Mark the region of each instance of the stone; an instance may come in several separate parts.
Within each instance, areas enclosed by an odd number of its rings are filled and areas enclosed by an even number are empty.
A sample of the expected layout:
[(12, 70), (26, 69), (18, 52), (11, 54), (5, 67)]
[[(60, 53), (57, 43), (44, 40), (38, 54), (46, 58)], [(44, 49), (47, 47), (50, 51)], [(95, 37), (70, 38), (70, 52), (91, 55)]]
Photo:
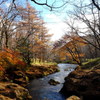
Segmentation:
[(65, 100), (82, 100), (78, 97), (73, 95), (74, 96), (71, 96)]
[(51, 85), (55, 85), (60, 84), (60, 82), (53, 80), (55, 79), (50, 79), (48, 83)]
[(72, 72), (68, 75), (69, 76), (65, 78), (65, 82), (63, 87), (60, 92), (62, 93), (67, 97), (74, 95), (78, 95), (76, 96), (84, 98), (82, 99), (84, 100), (100, 100), (100, 69), (95, 69), (93, 70), (76, 70)]

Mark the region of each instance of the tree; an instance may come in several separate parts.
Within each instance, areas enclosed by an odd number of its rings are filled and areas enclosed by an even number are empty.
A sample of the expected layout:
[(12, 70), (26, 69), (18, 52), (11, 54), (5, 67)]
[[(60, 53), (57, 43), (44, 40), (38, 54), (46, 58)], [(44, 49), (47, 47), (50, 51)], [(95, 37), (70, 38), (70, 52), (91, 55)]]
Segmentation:
[[(30, 66), (31, 65), (31, 59), (33, 58), (33, 52), (32, 52), (32, 49), (33, 49), (31, 44), (32, 44), (29, 39), (25, 40), (24, 38), (21, 38), (21, 40), (19, 42), (20, 42), (21, 46), (18, 46), (17, 49), (20, 52), (20, 55), (21, 55), (24, 62), (26, 62), (26, 64)], [(25, 41), (24, 40), (25, 40)], [(24, 41), (24, 42), (23, 41)]]
[(45, 24), (42, 19), (40, 22), (39, 31), (39, 33), (35, 34), (34, 38), (34, 42), (33, 47), (35, 49), (33, 49), (35, 62), (38, 57), (40, 63), (41, 62), (45, 62), (43, 61), (47, 60), (47, 58), (48, 52), (47, 52), (49, 48), (49, 44), (48, 46), (51, 35), (47, 33), (47, 30), (45, 26), (44, 26)]
[(29, 65), (31, 64), (32, 59), (35, 59), (36, 62), (36, 59), (39, 59), (39, 61), (45, 61), (46, 57), (45, 55), (47, 51), (47, 49), (46, 49), (48, 45), (47, 43), (48, 43), (50, 37), (51, 36), (47, 34), (47, 32), (44, 21), (40, 18), (39, 19), (38, 13), (28, 2), (27, 5), (24, 9), (24, 7), (18, 7), (17, 10), (19, 11), (20, 19), (22, 21), (17, 22), (16, 27), (19, 27), (16, 30), (16, 37), (15, 42), (16, 40), (16, 44), (15, 49), (16, 47), (18, 51), (19, 50), (21, 54), (24, 61)]
[(16, 10), (14, 6), (11, 6), (6, 9), (1, 5), (0, 10), (0, 49), (4, 48), (7, 47), (5, 48), (10, 48), (10, 44), (11, 46), (10, 41), (10, 40), (14, 34), (15, 28), (14, 27), (14, 23), (16, 19), (17, 15), (18, 17), (18, 12)]
[(82, 39), (77, 36), (69, 36), (71, 37), (67, 36), (71, 39), (65, 46), (66, 48), (68, 52), (67, 51), (67, 56), (74, 61), (78, 62), (77, 63), (77, 64), (82, 65), (84, 54), (82, 51), (82, 47), (87, 44), (82, 40)]
[(46, 60), (47, 60), (48, 56), (47, 51), (49, 48), (48, 43), (51, 36), (52, 35), (48, 35), (47, 29), (46, 29), (44, 21), (39, 16), (39, 12), (37, 12), (27, 1), (26, 4), (23, 8), (23, 6), (15, 5), (15, 3), (11, 2), (9, 3), (11, 3), (9, 7), (5, 8), (5, 4), (2, 2), (5, 2), (5, 0), (1, 2), (0, 3), (0, 48), (2, 52), (5, 48), (8, 49), (13, 50), (19, 52), (22, 60), (28, 64), (26, 65), (31, 65), (32, 60), (34, 59), (38, 60), (37, 59), (42, 62)]
[[(59, 6), (55, 6), (59, 4), (59, 2), (57, 0), (53, 0), (51, 4), (49, 1), (49, 0), (42, 1), (34, 0), (30, 0), (33, 2), (38, 5), (42, 6), (46, 6), (52, 10), (55, 9), (61, 8), (67, 6), (69, 4), (74, 4), (72, 3), (76, 1), (72, 0), (73, 1), (66, 0), (60, 0), (60, 4)], [(91, 0), (91, 3), (90, 3), (86, 5), (90, 5), (92, 3), (98, 10), (100, 10), (100, 6), (99, 5), (98, 0)], [(12, 3), (16, 4), (15, 3), (16, 0), (12, 0)], [(5, 2), (5, 0), (1, 0), (3, 1), (1, 3)], [(61, 4), (61, 2), (62, 2), (62, 3)]]
[(21, 6), (16, 9), (19, 11), (20, 19), (21, 21), (18, 22), (18, 24), (16, 24), (16, 27), (18, 27), (16, 30), (16, 37), (17, 35), (16, 40), (16, 47), (14, 48), (18, 48), (17, 49), (21, 54), (24, 61), (29, 65), (31, 64), (31, 59), (33, 58), (33, 54), (32, 49), (33, 49), (34, 39), (35, 35), (39, 32), (39, 28), (40, 24), (39, 26), (40, 21), (39, 16), (38, 18), (37, 13), (36, 11), (33, 7), (32, 8), (28, 2), (26, 8), (22, 7)]
[[(72, 23), (67, 21), (66, 22), (69, 27), (69, 29), (76, 31), (76, 34), (81, 38), (86, 41), (89, 45), (91, 45), (90, 47), (96, 48), (95, 49), (94, 48), (95, 52), (99, 52), (100, 50), (100, 11), (92, 4), (85, 6), (86, 4), (85, 5), (82, 1), (79, 7), (79, 5), (73, 5), (75, 6), (74, 11), (73, 11), (69, 14), (71, 14), (71, 20), (73, 20)], [(81, 23), (81, 25), (77, 25), (80, 23)], [(98, 56), (98, 53), (97, 54)]]
[[(50, 8), (51, 12), (53, 9), (56, 9), (64, 7), (69, 1), (67, 0), (68, 1), (65, 0), (61, 0), (60, 2), (60, 6), (57, 0), (54, 0), (50, 2), (49, 0), (41, 1), (43, 0), (37, 1), (39, 0), (29, 0), (31, 1), (38, 5), (42, 6), (46, 6), (46, 7)], [(16, 1), (16, 0), (12, 0), (12, 1), (15, 5)], [(27, 0), (25, 0), (25, 1), (26, 1)]]
[(61, 43), (63, 44), (61, 46), (57, 48), (56, 52), (60, 55), (61, 60), (68, 60), (69, 59), (75, 61), (77, 64), (82, 65), (83, 57), (84, 57), (84, 53), (82, 51), (82, 46), (83, 48), (86, 44), (86, 42), (81, 39), (81, 38), (76, 35), (71, 35), (65, 34), (62, 38), (61, 42), (62, 41), (65, 41)]
[(100, 7), (98, 2), (95, 1), (97, 0), (92, 0), (92, 2), (97, 9), (100, 10)]

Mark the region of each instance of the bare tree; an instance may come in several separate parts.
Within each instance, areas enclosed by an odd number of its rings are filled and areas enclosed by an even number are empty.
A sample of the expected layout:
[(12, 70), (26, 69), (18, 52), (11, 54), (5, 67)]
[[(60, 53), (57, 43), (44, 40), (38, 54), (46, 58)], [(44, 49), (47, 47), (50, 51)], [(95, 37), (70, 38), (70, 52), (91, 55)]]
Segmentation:
[(4, 8), (0, 7), (1, 11), (0, 13), (1, 17), (0, 15), (1, 19), (0, 17), (0, 43), (2, 44), (0, 44), (2, 49), (3, 48), (6, 47), (7, 49), (10, 45), (9, 46), (10, 39), (14, 34), (14, 23), (16, 18), (18, 14), (18, 13), (13, 5), (13, 3), (11, 7), (10, 5), (7, 9), (2, 9)]
[[(82, 3), (80, 7), (76, 5), (75, 4), (75, 8), (74, 12), (70, 13), (74, 16), (72, 17), (74, 21), (72, 22), (75, 22), (76, 19), (76, 23), (74, 23), (75, 24), (66, 21), (67, 25), (71, 27), (70, 28), (76, 31), (77, 31), (77, 35), (78, 35), (86, 41), (97, 49), (100, 50), (100, 11), (98, 9), (97, 10), (93, 4), (90, 5), (85, 7), (81, 7), (83, 6)], [(83, 28), (84, 30), (83, 32), (81, 28), (80, 29), (81, 24), (84, 24)], [(77, 25), (78, 22), (80, 25)]]

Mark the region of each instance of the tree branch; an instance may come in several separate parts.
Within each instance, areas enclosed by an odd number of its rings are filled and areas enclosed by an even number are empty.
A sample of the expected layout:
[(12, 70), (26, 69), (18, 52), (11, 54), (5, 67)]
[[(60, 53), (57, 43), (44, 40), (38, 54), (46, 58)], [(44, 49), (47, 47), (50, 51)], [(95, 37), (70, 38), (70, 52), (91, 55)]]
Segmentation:
[(92, 0), (92, 2), (97, 9), (100, 10), (100, 8), (98, 4), (96, 4), (95, 0)]
[(56, 7), (53, 6), (48, 4), (47, 1), (47, 0), (46, 1), (45, 3), (40, 3), (35, 0), (30, 0), (32, 1), (36, 4), (39, 5), (46, 6), (50, 8), (51, 8), (51, 12), (53, 8), (56, 9), (61, 8), (62, 7), (68, 3), (68, 1), (67, 1), (60, 6)]

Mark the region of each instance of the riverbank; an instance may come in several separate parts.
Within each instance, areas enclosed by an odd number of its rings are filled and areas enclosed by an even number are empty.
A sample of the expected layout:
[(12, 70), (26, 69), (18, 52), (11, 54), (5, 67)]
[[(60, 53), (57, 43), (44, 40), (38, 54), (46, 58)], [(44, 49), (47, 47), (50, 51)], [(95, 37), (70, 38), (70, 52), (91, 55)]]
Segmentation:
[(42, 77), (47, 75), (58, 71), (57, 66), (55, 65), (50, 65), (48, 66), (32, 66), (28, 68), (26, 69), (28, 70), (21, 70), (17, 68), (12, 68), (14, 69), (7, 70), (3, 73), (6, 73), (1, 76), (3, 77), (0, 77), (0, 100), (15, 100), (13, 99), (22, 100), (32, 100), (31, 95), (30, 97), (29, 92), (26, 88), (27, 85), (31, 80)]
[[(75, 95), (81, 98), (79, 99), (82, 100), (100, 100), (100, 64), (97, 63), (97, 66), (95, 62), (97, 61), (93, 60), (91, 63), (91, 64), (90, 63), (86, 63), (86, 65), (92, 65), (94, 66), (90, 67), (92, 66), (88, 66), (88, 68), (84, 66), (82, 67), (78, 67), (65, 78), (65, 82), (63, 87), (60, 92), (64, 94), (66, 97), (67, 98), (71, 96)], [(94, 63), (94, 65), (93, 64)]]

